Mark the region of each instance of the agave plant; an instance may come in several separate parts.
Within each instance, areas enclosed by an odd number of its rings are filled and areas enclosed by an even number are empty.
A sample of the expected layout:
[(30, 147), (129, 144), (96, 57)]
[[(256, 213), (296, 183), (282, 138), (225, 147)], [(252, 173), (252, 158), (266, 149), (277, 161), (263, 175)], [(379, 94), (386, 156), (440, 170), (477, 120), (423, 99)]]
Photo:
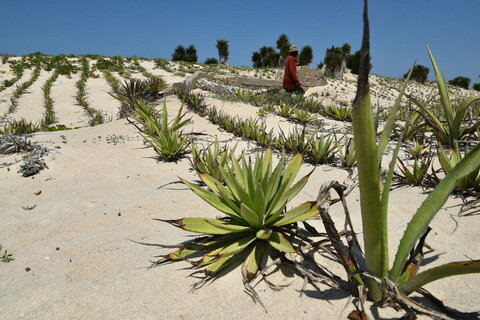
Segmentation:
[(260, 117), (262, 117), (262, 118), (267, 116), (269, 112), (264, 108), (262, 108), (257, 111), (257, 115)]
[(284, 150), (294, 153), (300, 153), (304, 154), (308, 153), (309, 147), (309, 138), (306, 132), (306, 128), (304, 127), (300, 132), (297, 127), (291, 131), (286, 135), (281, 129), (279, 137), (275, 140), (275, 145), (277, 149)]
[[(153, 99), (157, 98), (161, 92), (162, 91), (164, 90), (169, 86), (161, 76), (153, 75), (149, 75), (145, 81), (146, 90), (146, 94)], [(146, 98), (148, 97), (144, 97), (142, 98)]]
[[(438, 266), (419, 273), (418, 253), (420, 252), (429, 224), (445, 203), (460, 181), (479, 168), (480, 162), (480, 144), (472, 149), (447, 175), (434, 189), (416, 211), (407, 226), (396, 250), (395, 258), (391, 267), (389, 262), (388, 229), (387, 219), (389, 198), (393, 175), (401, 143), (401, 138), (398, 143), (388, 170), (383, 188), (380, 187), (380, 164), (392, 130), (398, 108), (411, 72), (408, 76), (392, 109), (378, 144), (375, 139), (377, 135), (372, 114), (368, 76), (369, 72), (369, 57), (370, 53), (368, 11), (368, 0), (364, 0), (364, 31), (361, 52), (360, 68), (356, 95), (352, 112), (353, 118), (354, 139), (356, 148), (362, 152), (357, 153), (361, 213), (363, 229), (364, 257), (355, 257), (349, 253), (348, 246), (346, 251), (336, 250), (338, 254), (348, 258), (341, 261), (349, 274), (357, 282), (351, 281), (356, 289), (359, 285), (368, 287), (368, 295), (373, 301), (389, 300), (407, 308), (405, 303), (409, 301), (408, 295), (429, 283), (450, 276), (480, 272), (480, 260), (473, 260), (453, 262)], [(325, 210), (319, 205), (324, 223), (330, 238), (334, 239), (339, 236), (333, 232), (325, 217)], [(419, 304), (409, 303), (409, 307), (417, 308)]]
[(186, 126), (190, 121), (190, 119), (184, 120), (183, 105), (180, 108), (175, 118), (168, 123), (168, 115), (166, 107), (166, 103), (164, 103), (161, 117), (157, 117), (157, 113), (152, 112), (152, 108), (143, 100), (134, 99), (133, 104), (137, 113), (136, 120), (143, 125), (143, 129), (135, 125), (145, 139), (154, 149), (162, 160), (167, 161), (173, 161), (182, 157), (185, 153), (190, 143), (190, 137), (182, 132), (182, 128)]
[(403, 135), (405, 140), (413, 140), (417, 134), (418, 133), (423, 133), (425, 128), (425, 123), (422, 123), (423, 117), (417, 112), (412, 112), (406, 120), (406, 122), (402, 130), (403, 131)]
[(356, 162), (356, 151), (355, 146), (354, 139), (349, 137), (345, 135), (345, 136), (340, 139), (340, 141), (336, 141), (335, 145), (337, 150), (337, 153), (341, 161), (342, 167), (350, 169), (351, 167), (352, 169)]
[[(163, 257), (152, 265), (158, 265), (168, 262), (187, 260), (197, 269), (205, 274), (206, 281), (213, 278), (223, 269), (233, 263), (243, 262), (242, 274), (247, 282), (253, 280), (261, 268), (262, 263), (268, 251), (287, 253), (296, 253), (295, 243), (296, 239), (290, 228), (297, 222), (316, 216), (318, 212), (314, 202), (308, 202), (287, 210), (287, 205), (302, 189), (308, 181), (310, 174), (293, 183), (302, 164), (302, 156), (298, 153), (287, 165), (285, 158), (281, 159), (274, 169), (272, 161), (272, 150), (268, 149), (263, 153), (257, 154), (255, 162), (247, 161), (243, 155), (239, 160), (231, 153), (231, 166), (224, 168), (220, 166), (220, 174), (226, 185), (207, 174), (200, 174), (200, 178), (208, 186), (209, 190), (204, 189), (193, 183), (182, 180), (195, 194), (212, 206), (226, 215), (220, 219), (204, 218), (186, 218), (175, 220), (161, 220), (187, 231), (207, 235), (175, 246), (179, 249)], [(194, 260), (198, 256), (202, 257)]]
[(433, 67), (440, 96), (440, 101), (443, 111), (443, 115), (446, 121), (445, 122), (434, 114), (427, 105), (415, 99), (412, 99), (419, 108), (418, 112), (422, 115), (432, 132), (440, 143), (447, 146), (453, 146), (456, 140), (461, 140), (474, 133), (476, 129), (480, 127), (480, 120), (469, 126), (463, 124), (467, 115), (467, 112), (474, 102), (480, 100), (480, 96), (471, 97), (462, 102), (457, 108), (454, 107), (448, 93), (448, 91), (442, 75), (437, 65), (430, 48), (427, 45), (427, 50)]
[(287, 118), (291, 118), (290, 117), (292, 113), (292, 109), (291, 106), (285, 103), (282, 103), (278, 109), (278, 114), (283, 117)]
[(422, 143), (421, 143), (414, 139), (413, 141), (413, 145), (409, 146), (407, 146), (406, 150), (409, 155), (414, 159), (419, 159), (423, 157), (430, 149), (428, 146)]
[(295, 108), (293, 111), (296, 120), (302, 124), (306, 124), (318, 118), (318, 116), (312, 114), (307, 111)]
[(407, 163), (399, 159), (399, 164), (398, 166), (401, 172), (398, 176), (402, 182), (408, 185), (421, 185), (425, 178), (433, 160), (433, 156), (429, 155), (425, 155), (427, 156), (415, 157), (413, 161), (413, 164)]
[(333, 143), (333, 137), (329, 137), (315, 133), (310, 136), (308, 143), (309, 143), (308, 154), (308, 158), (312, 163), (317, 164), (323, 164), (328, 162), (333, 159), (335, 147)]
[(177, 93), (178, 97), (182, 100), (182, 102), (186, 104), (188, 108), (189, 108), (196, 113), (204, 117), (207, 113), (207, 106), (204, 95), (200, 93), (196, 93), (186, 90), (178, 90)]
[(193, 169), (199, 174), (207, 174), (218, 181), (222, 183), (224, 182), (221, 173), (220, 168), (226, 169), (230, 165), (231, 159), (230, 154), (235, 152), (236, 146), (231, 150), (225, 145), (222, 149), (217, 139), (215, 139), (215, 142), (211, 144), (206, 148), (198, 149), (196, 145), (194, 144), (191, 145), (191, 154), (190, 163)]
[[(461, 153), (460, 149), (457, 144), (454, 149), (446, 150), (442, 145), (438, 145), (438, 158), (443, 171), (447, 175), (451, 172), (456, 165), (464, 158), (464, 154)], [(464, 192), (470, 190), (474, 190), (480, 188), (480, 165), (474, 170), (458, 182), (455, 188), (457, 191)]]
[(324, 108), (323, 111), (324, 115), (325, 115), (334, 119), (342, 121), (351, 122), (352, 120), (352, 109), (348, 107), (344, 106), (338, 106), (332, 105)]
[(321, 102), (317, 101), (312, 98), (308, 98), (310, 99), (305, 99), (302, 109), (304, 109), (312, 113), (318, 113), (322, 110), (322, 106)]

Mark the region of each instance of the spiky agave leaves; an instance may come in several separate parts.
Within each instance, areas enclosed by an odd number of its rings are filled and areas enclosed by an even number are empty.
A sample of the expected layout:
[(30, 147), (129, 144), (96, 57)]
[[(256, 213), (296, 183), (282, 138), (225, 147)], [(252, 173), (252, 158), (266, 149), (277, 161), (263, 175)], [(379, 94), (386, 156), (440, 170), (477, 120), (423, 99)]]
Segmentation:
[[(297, 222), (317, 215), (318, 211), (314, 202), (306, 202), (290, 210), (286, 210), (287, 203), (299, 193), (308, 181), (310, 174), (294, 182), (302, 163), (303, 158), (299, 153), (287, 164), (285, 158), (281, 158), (278, 164), (274, 167), (272, 161), (272, 149), (267, 149), (263, 154), (257, 154), (254, 164), (242, 155), (238, 160), (232, 152), (231, 156), (232, 165), (227, 167), (219, 167), (225, 185), (207, 174), (199, 174), (208, 189), (204, 189), (193, 183), (182, 180), (194, 193), (227, 216), (220, 219), (198, 218), (187, 218), (165, 221), (186, 231), (209, 235), (203, 246), (192, 249), (192, 247), (182, 247), (162, 258), (161, 263), (187, 259), (210, 279), (227, 266), (244, 261), (243, 274), (247, 281), (251, 281), (259, 270), (267, 249), (287, 253), (296, 252), (289, 226)], [(197, 261), (192, 261), (194, 257), (200, 257)]]
[(206, 148), (198, 149), (196, 145), (194, 144), (191, 145), (191, 158), (189, 158), (191, 166), (198, 174), (206, 173), (221, 182), (223, 182), (220, 171), (219, 167), (225, 167), (229, 165), (231, 160), (230, 153), (234, 153), (236, 146), (230, 150), (225, 145), (222, 149), (217, 139), (215, 139), (215, 142), (211, 144)]
[[(438, 158), (442, 169), (446, 176), (464, 157), (460, 151), (458, 145), (455, 145), (455, 148), (447, 151), (442, 145), (438, 145)], [(472, 191), (480, 187), (480, 165), (474, 170), (469, 174), (460, 180), (458, 182), (455, 188), (457, 191), (464, 192)]]

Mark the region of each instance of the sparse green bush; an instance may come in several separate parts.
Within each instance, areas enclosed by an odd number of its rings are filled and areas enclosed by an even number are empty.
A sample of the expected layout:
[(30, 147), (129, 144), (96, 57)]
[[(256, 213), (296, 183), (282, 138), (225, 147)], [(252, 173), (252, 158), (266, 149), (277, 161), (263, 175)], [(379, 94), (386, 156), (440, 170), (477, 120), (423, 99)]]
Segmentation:
[(298, 65), (303, 66), (309, 65), (312, 62), (313, 58), (313, 49), (311, 48), (312, 47), (308, 45), (303, 47), (302, 48), (298, 56)]
[(322, 164), (330, 162), (333, 160), (334, 153), (335, 149), (335, 145), (333, 142), (333, 137), (328, 137), (317, 132), (314, 134), (310, 135), (308, 143), (309, 143), (308, 152), (308, 159), (314, 164)]
[(430, 107), (414, 98), (411, 99), (419, 108), (418, 112), (420, 113), (425, 120), (428, 127), (442, 145), (453, 146), (456, 140), (461, 140), (473, 134), (480, 126), (480, 122), (473, 123), (471, 125), (464, 123), (469, 108), (473, 106), (475, 102), (480, 100), (480, 96), (470, 97), (460, 103), (458, 107), (454, 108), (451, 100), (448, 94), (448, 90), (438, 67), (429, 48), (427, 47), (428, 51), (435, 73), (438, 90), (439, 90), (441, 109), (443, 114), (438, 117), (433, 113)]
[[(416, 81), (420, 83), (425, 83), (428, 77), (429, 70), (430, 69), (422, 65), (415, 65), (412, 72), (410, 79)], [(407, 73), (403, 75), (403, 78), (406, 78), (408, 73)]]
[(190, 91), (184, 90), (177, 90), (176, 93), (182, 102), (186, 104), (189, 109), (198, 114), (201, 116), (205, 116), (207, 113), (207, 106), (204, 95), (200, 93), (195, 93)]
[(356, 153), (354, 139), (345, 135), (338, 141), (336, 141), (335, 145), (337, 150), (337, 154), (340, 159), (343, 168), (351, 169), (356, 163)]
[(325, 107), (323, 110), (324, 115), (334, 119), (337, 120), (349, 122), (353, 121), (352, 120), (352, 111), (351, 107), (330, 105), (330, 106)]
[(121, 74), (125, 71), (123, 57), (119, 56), (114, 56), (114, 57), (107, 59), (101, 57), (97, 60), (95, 65), (98, 70), (103, 71), (107, 70), (113, 72), (117, 72)]
[(291, 153), (297, 153), (308, 154), (310, 145), (309, 144), (310, 139), (306, 132), (306, 128), (304, 126), (301, 131), (296, 127), (292, 130), (286, 135), (284, 131), (280, 129), (280, 134), (275, 141), (275, 147), (280, 150), (284, 150)]
[(78, 72), (78, 67), (71, 63), (67, 57), (68, 56), (61, 54), (63, 55), (59, 55), (48, 57), (49, 58), (45, 57), (44, 58), (42, 62), (43, 66), (46, 71), (50, 71), (55, 69), (60, 75), (64, 75), (69, 76), (74, 73)]
[[(462, 153), (457, 144), (453, 149), (445, 150), (443, 146), (439, 144), (438, 151), (438, 157), (442, 170), (447, 176), (453, 169), (465, 156), (469, 152), (464, 152)], [(480, 163), (478, 167), (469, 174), (460, 180), (458, 182), (455, 188), (457, 191), (464, 192), (479, 190), (480, 188)]]
[(274, 48), (270, 46), (264, 46), (259, 49), (259, 50), (252, 53), (252, 58), (253, 67), (256, 68), (260, 68), (275, 67), (278, 65), (279, 57), (280, 59), (280, 54), (276, 52)]
[(218, 60), (216, 58), (210, 57), (212, 58), (207, 58), (204, 63), (208, 65), (212, 65), (213, 63), (213, 65), (218, 64)]
[(196, 62), (198, 58), (195, 46), (194, 45), (190, 45), (189, 47), (185, 49), (182, 45), (178, 45), (172, 55), (172, 61)]
[(36, 64), (36, 65), (31, 77), (28, 81), (24, 82), (19, 85), (16, 86), (15, 90), (10, 98), (10, 104), (7, 112), (9, 113), (13, 113), (16, 109), (18, 105), (18, 100), (23, 93), (37, 80), (39, 76), (41, 71), (41, 67), (40, 63)]
[(459, 76), (447, 82), (450, 84), (458, 87), (463, 88), (468, 90), (470, 83), (471, 79), (467, 77)]
[(84, 109), (87, 114), (89, 118), (89, 125), (93, 126), (104, 123), (105, 119), (105, 115), (100, 111), (93, 108), (89, 106), (87, 99), (86, 90), (86, 83), (91, 74), (90, 66), (88, 60), (87, 56), (82, 56), (81, 61), (82, 66), (80, 79), (76, 83), (77, 93), (75, 97), (78, 104)]

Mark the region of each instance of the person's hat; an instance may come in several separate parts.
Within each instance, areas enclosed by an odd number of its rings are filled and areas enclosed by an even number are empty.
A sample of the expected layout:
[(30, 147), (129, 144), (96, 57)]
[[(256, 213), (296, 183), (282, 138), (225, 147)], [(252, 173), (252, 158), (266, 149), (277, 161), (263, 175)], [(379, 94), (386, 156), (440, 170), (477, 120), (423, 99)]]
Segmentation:
[(291, 45), (289, 48), (289, 53), (294, 52), (298, 52), (298, 47), (295, 45)]

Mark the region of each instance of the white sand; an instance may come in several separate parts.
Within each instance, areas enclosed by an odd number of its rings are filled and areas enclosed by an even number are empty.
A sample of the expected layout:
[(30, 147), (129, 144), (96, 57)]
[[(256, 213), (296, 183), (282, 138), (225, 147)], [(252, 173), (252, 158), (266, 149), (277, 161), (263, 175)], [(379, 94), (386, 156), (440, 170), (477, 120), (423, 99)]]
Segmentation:
[(13, 85), (0, 92), (0, 115), (2, 115), (6, 113), (9, 108), (10, 104), (10, 97), (11, 99), (13, 93), (16, 89), (17, 85), (27, 81), (31, 78), (33, 71), (32, 69), (28, 70), (24, 70), (22, 77)]
[(46, 80), (50, 78), (53, 72), (49, 70), (49, 72), (42, 70), (39, 76), (35, 82), (28, 88), (24, 94), (22, 94), (18, 100), (18, 108), (11, 116), (16, 119), (24, 119), (28, 121), (36, 122), (40, 122), (44, 116), (45, 109), (43, 103), (43, 92), (42, 87), (45, 83)]
[(90, 107), (99, 110), (105, 114), (107, 119), (116, 119), (120, 106), (121, 105), (119, 101), (108, 94), (108, 92), (112, 92), (111, 88), (108, 83), (103, 77), (103, 73), (100, 73), (101, 77), (95, 79), (89, 78), (86, 83), (87, 100)]
[[(135, 128), (120, 119), (107, 124), (74, 130), (35, 134), (32, 139), (54, 150), (47, 158), (48, 168), (32, 178), (23, 178), (17, 173), (18, 164), (0, 169), (0, 242), (16, 260), (0, 264), (0, 319), (302, 319), (338, 319), (348, 301), (348, 293), (322, 285), (319, 293), (309, 284), (306, 296), (298, 294), (304, 282), (297, 276), (276, 271), (270, 279), (276, 283), (293, 283), (280, 292), (271, 291), (262, 281), (257, 289), (268, 310), (268, 315), (244, 292), (239, 269), (235, 270), (193, 293), (188, 292), (195, 279), (187, 277), (191, 270), (187, 270), (188, 264), (180, 262), (147, 270), (148, 261), (169, 250), (138, 245), (128, 240), (173, 244), (189, 239), (188, 233), (151, 218), (172, 219), (184, 217), (216, 217), (218, 213), (180, 184), (158, 189), (161, 185), (178, 180), (178, 176), (191, 180), (197, 179), (185, 158), (175, 163), (159, 163), (152, 148), (145, 147)], [(426, 242), (436, 250), (426, 255), (427, 268), (451, 261), (479, 257), (478, 217), (457, 217), (459, 200), (452, 197), (431, 224), (433, 229)], [(476, 311), (480, 303), (480, 277), (475, 274), (441, 280), (426, 287), (452, 307), (465, 311)], [(392, 191), (389, 220), (391, 257), (408, 220), (426, 196), (420, 188), (405, 187)], [(77, 75), (70, 79), (60, 76), (51, 89), (58, 121), (68, 126), (86, 125), (81, 108), (74, 105), (74, 85)], [(197, 144), (214, 141), (215, 136), (233, 146), (238, 142), (238, 150), (254, 150), (257, 145), (242, 140), (220, 130), (205, 119), (189, 112), (193, 122), (186, 130), (204, 134), (197, 137)], [(318, 166), (305, 187), (291, 205), (315, 199), (321, 183), (331, 180), (346, 181), (348, 175), (346, 171), (327, 166)], [(105, 107), (113, 113), (116, 107), (107, 97), (104, 79), (88, 79), (88, 100), (93, 107)], [(227, 103), (208, 98), (209, 104), (243, 117), (255, 116), (257, 108), (250, 105)], [(361, 233), (357, 190), (348, 197), (348, 203), (357, 231)], [(339, 204), (330, 209), (338, 228), (343, 227), (343, 217)], [(341, 266), (315, 256), (319, 263), (327, 266), (345, 279)], [(169, 96), (166, 101), (170, 116), (180, 108), (179, 100)], [(292, 125), (276, 116), (269, 116), (266, 123), (273, 127)], [(387, 308), (381, 311), (383, 318), (398, 318), (402, 314)], [(21, 158), (15, 155), (1, 158), (0, 163)], [(300, 174), (308, 173), (314, 167), (304, 164)], [(34, 204), (38, 206), (29, 212), (21, 207)], [(312, 224), (322, 231), (321, 222), (315, 219)], [(354, 308), (349, 304), (342, 318)], [(40, 196), (33, 195), (36, 190), (42, 190)], [(19, 110), (25, 108), (23, 98)]]
[(78, 105), (75, 99), (77, 93), (77, 89), (75, 86), (76, 82), (80, 79), (80, 74), (73, 74), (70, 79), (66, 76), (60, 75), (59, 76), (52, 86), (51, 92), (51, 96), (54, 102), (53, 102), (56, 119), (56, 124), (62, 124), (71, 128), (88, 126), (88, 118), (81, 106)]

